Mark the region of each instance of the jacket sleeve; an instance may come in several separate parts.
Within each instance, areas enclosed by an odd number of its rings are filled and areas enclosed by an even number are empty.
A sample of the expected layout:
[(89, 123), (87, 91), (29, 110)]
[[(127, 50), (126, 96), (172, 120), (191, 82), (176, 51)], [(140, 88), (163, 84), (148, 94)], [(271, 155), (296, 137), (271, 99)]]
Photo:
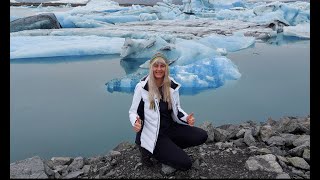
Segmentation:
[(135, 122), (136, 120), (137, 115), (138, 117), (138, 107), (142, 97), (141, 94), (141, 87), (140, 83), (138, 83), (135, 88), (132, 102), (131, 106), (129, 110), (129, 118), (132, 125), (133, 127)]
[(181, 108), (180, 102), (180, 98), (179, 93), (178, 91), (176, 95), (177, 96), (176, 101), (176, 103), (178, 111), (178, 115), (177, 115), (179, 119), (187, 123), (186, 117), (189, 115)]

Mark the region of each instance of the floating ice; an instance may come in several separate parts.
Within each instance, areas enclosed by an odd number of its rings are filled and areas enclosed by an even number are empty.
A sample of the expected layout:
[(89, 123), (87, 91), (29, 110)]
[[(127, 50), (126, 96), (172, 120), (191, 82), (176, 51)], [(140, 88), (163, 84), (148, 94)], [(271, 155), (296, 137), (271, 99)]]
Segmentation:
[(19, 36), (15, 37), (11, 37), (10, 44), (10, 59), (25, 58), (45, 57), (64, 56), (91, 55), (106, 54), (119, 54), (124, 41), (124, 38), (114, 38), (94, 36)]
[(284, 3), (278, 1), (254, 7), (253, 11), (256, 16), (249, 21), (260, 23), (270, 22), (276, 20), (278, 20), (285, 23), (285, 24), (292, 25), (296, 25), (300, 23), (303, 23), (310, 22), (310, 3), (305, 2), (291, 3), (292, 4)]
[[(167, 58), (174, 62), (175, 65), (184, 65), (189, 64), (201, 59), (208, 57), (212, 57), (216, 55), (221, 55), (213, 48), (203, 44), (198, 41), (194, 40), (186, 40), (178, 38), (173, 40), (172, 39), (173, 43), (168, 42), (162, 38), (158, 36), (152, 37), (146, 40), (140, 40), (126, 39), (120, 55), (121, 57), (126, 58), (149, 58), (157, 52), (161, 52), (165, 54)], [(146, 67), (143, 64), (142, 67)]]
[(107, 90), (110, 92), (122, 92), (131, 93), (133, 92), (136, 85), (144, 76), (148, 74), (148, 70), (144, 69), (140, 69), (140, 70), (134, 73), (128, 75), (122, 78), (117, 78), (113, 79), (106, 83)]
[[(219, 56), (215, 57), (207, 58), (199, 60), (192, 64), (180, 66), (178, 65), (170, 67), (170, 74), (176, 81), (182, 85), (181, 90), (181, 94), (195, 94), (203, 90), (211, 88), (217, 88), (221, 86), (228, 80), (235, 80), (240, 79), (241, 75), (236, 65), (229, 59), (223, 56)], [(115, 92), (113, 91), (131, 93), (134, 91), (135, 85), (139, 82), (141, 78), (148, 74), (148, 69), (139, 69), (139, 70), (122, 78), (117, 78), (110, 81), (106, 83), (107, 89), (110, 92)]]
[[(109, 81), (107, 85), (109, 91), (132, 92), (137, 82), (148, 73), (148, 59), (157, 51), (163, 51), (173, 62), (170, 66), (171, 75), (181, 84), (183, 93), (190, 92), (194, 93), (201, 89), (216, 88), (223, 85), (225, 81), (238, 79), (241, 75), (231, 60), (223, 56), (230, 52), (247, 48), (254, 44), (256, 38), (266, 38), (269, 43), (280, 44), (299, 38), (310, 39), (310, 2), (282, 2), (282, 0), (271, 2), (256, 0), (183, 0), (184, 5), (174, 5), (171, 0), (160, 2), (153, 6), (145, 6), (133, 5), (129, 7), (121, 7), (118, 3), (108, 0), (90, 0), (86, 6), (73, 7), (71, 11), (61, 12), (54, 12), (63, 29), (33, 30), (10, 33), (10, 59), (45, 57), (106, 54), (121, 54), (122, 60), (122, 65), (127, 66), (127, 76)], [(50, 9), (39, 6), (36, 11), (40, 13)], [(138, 63), (133, 69), (129, 61), (135, 62), (140, 59)], [(189, 4), (189, 13), (184, 12), (187, 4)], [(11, 21), (19, 16), (10, 16)], [(41, 51), (37, 50), (41, 47)]]
[(114, 1), (108, 0), (91, 0), (84, 6), (78, 6), (71, 10), (70, 13), (73, 14), (85, 14), (93, 12), (102, 12), (108, 10), (112, 10), (116, 9), (120, 10), (122, 9), (126, 10), (129, 8), (124, 7), (120, 7), (118, 3)]
[(216, 16), (215, 17), (219, 20), (236, 19), (248, 21), (251, 18), (255, 17), (256, 15), (254, 14), (252, 9), (243, 9), (239, 10), (229, 9), (223, 9), (216, 12)]
[(150, 14), (151, 13), (142, 13), (139, 15), (140, 21), (158, 20), (158, 16), (154, 13)]
[[(242, 30), (246, 35), (253, 36), (260, 38), (265, 37), (271, 37), (283, 30), (271, 29), (269, 24), (279, 21), (287, 26), (297, 27), (298, 24), (310, 23), (310, 3), (298, 1), (296, 2), (285, 2), (277, 1), (269, 3), (269, 1), (251, 3), (251, 1), (233, 0), (210, 0), (206, 1), (200, 0), (191, 0), (191, 8), (202, 9), (191, 15), (183, 14), (183, 5), (178, 5), (170, 4), (170, 1), (160, 2), (153, 6), (145, 6), (133, 5), (130, 7), (122, 7), (116, 2), (105, 0), (95, 0), (89, 2), (86, 6), (76, 7), (69, 11), (63, 12), (54, 12), (63, 28), (77, 28), (72, 30), (75, 34), (81, 28), (105, 28), (106, 31), (104, 35), (110, 37), (114, 36), (118, 37), (145, 38), (155, 35), (163, 36), (169, 34), (181, 38), (188, 39), (192, 39), (212, 34), (219, 34), (230, 35), (236, 31)], [(86, 30), (91, 35), (96, 35), (92, 32)], [(228, 20), (236, 20), (237, 22), (226, 21)], [(67, 30), (63, 29), (57, 31), (61, 32)], [(172, 25), (177, 25), (175, 29)], [(144, 25), (140, 22), (146, 22)], [(102, 33), (98, 31), (100, 36)], [(33, 31), (29, 33), (35, 34)]]
[(283, 34), (287, 36), (293, 36), (303, 38), (310, 39), (310, 23), (305, 23), (303, 24), (299, 24), (295, 26), (287, 26), (283, 28)]
[[(126, 38), (123, 46), (121, 52), (120, 56), (124, 59), (127, 58), (150, 58), (155, 52), (163, 50), (169, 51), (173, 49), (174, 49), (174, 44), (168, 42), (162, 38), (158, 36), (154, 36), (147, 39), (136, 39)], [(171, 58), (173, 57), (169, 57), (167, 58)]]
[(241, 33), (236, 33), (236, 34), (232, 36), (214, 35), (213, 35), (199, 39), (199, 42), (215, 49), (219, 48), (223, 48), (227, 50), (228, 52), (232, 52), (247, 48), (254, 44), (255, 42), (255, 38), (251, 37), (246, 37)]
[(217, 56), (215, 57), (202, 59), (195, 62), (195, 63), (183, 66), (174, 66), (170, 68), (170, 72), (175, 79), (182, 84), (185, 88), (216, 88), (224, 84), (225, 80), (235, 80), (241, 77), (241, 75), (238, 70), (236, 66), (232, 62), (232, 61), (227, 58), (223, 56)]

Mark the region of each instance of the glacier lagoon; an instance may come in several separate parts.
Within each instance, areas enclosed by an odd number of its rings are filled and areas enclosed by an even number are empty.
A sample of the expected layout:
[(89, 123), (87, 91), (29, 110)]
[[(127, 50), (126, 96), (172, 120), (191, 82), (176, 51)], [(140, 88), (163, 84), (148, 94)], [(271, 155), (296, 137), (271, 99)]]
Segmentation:
[[(129, 7), (120, 7), (108, 1), (91, 1), (90, 5), (80, 8), (62, 7), (40, 7), (36, 8), (16, 7), (10, 16), (11, 20), (28, 15), (44, 12), (54, 12), (64, 28), (55, 30), (33, 30), (10, 33), (10, 162), (38, 155), (44, 159), (56, 156), (92, 156), (105, 153), (122, 141), (133, 141), (134, 135), (128, 119), (128, 111), (132, 98), (132, 84), (122, 83), (118, 88), (110, 87), (110, 82), (122, 81), (127, 82), (128, 74), (145, 71), (140, 67), (153, 50), (131, 54), (121, 53), (126, 36), (143, 42), (142, 47), (155, 43), (154, 48), (164, 47), (172, 50), (172, 57), (178, 57), (177, 63), (182, 66), (172, 66), (175, 75), (181, 78), (183, 86), (191, 88), (181, 92), (182, 107), (188, 112), (194, 112), (198, 125), (205, 121), (211, 121), (214, 126), (230, 123), (240, 123), (248, 120), (264, 121), (269, 117), (275, 119), (285, 116), (304, 116), (310, 113), (310, 59), (309, 55), (310, 43), (309, 4), (298, 2), (287, 6), (277, 1), (270, 6), (263, 4), (243, 6), (245, 1), (240, 0), (222, 1), (227, 4), (219, 4), (220, 11), (198, 11), (199, 18), (191, 15), (188, 20), (177, 7), (166, 2), (152, 7), (133, 6)], [(217, 68), (209, 78), (193, 72), (199, 66), (208, 72)], [(257, 40), (269, 35), (276, 36), (263, 43)], [(247, 36), (229, 36), (240, 30)], [(212, 77), (221, 77), (217, 82), (211, 81)], [(165, 33), (160, 33), (162, 25), (166, 26)], [(194, 85), (205, 87), (202, 89), (192, 89)], [(154, 35), (158, 36), (156, 42), (149, 38)], [(191, 83), (187, 80), (191, 77), (198, 77)], [(123, 61), (119, 54), (130, 57)], [(107, 24), (116, 21), (125, 23)], [(276, 23), (275, 19), (279, 19), (281, 23)], [(219, 33), (211, 36), (210, 32)], [(158, 18), (162, 21), (151, 21)], [(200, 5), (194, 4), (200, 10)], [(174, 39), (169, 34), (179, 38)], [(258, 39), (252, 41), (252, 36)], [(156, 15), (150, 12), (158, 12)]]
[[(128, 119), (128, 112), (132, 99), (132, 93), (116, 92), (109, 92), (104, 84), (109, 80), (119, 77), (131, 72), (120, 60), (120, 56), (112, 55), (97, 55), (93, 56), (55, 57), (50, 59), (46, 58), (23, 59), (11, 60), (10, 67), (10, 162), (38, 155), (43, 158), (48, 158), (56, 156), (92, 156), (106, 153), (122, 141), (134, 142), (134, 133)], [(269, 117), (276, 119), (286, 116), (304, 116), (310, 114), (310, 41), (298, 41), (298, 42), (281, 45), (271, 45), (267, 43), (256, 43), (254, 47), (228, 54), (229, 58), (237, 65), (242, 75), (240, 79), (228, 82), (224, 85), (216, 89), (209, 89), (194, 95), (190, 94), (181, 95), (182, 107), (188, 112), (194, 112), (197, 126), (205, 121), (211, 121), (216, 126), (231, 123), (241, 123), (249, 120), (258, 121), (266, 121)]]

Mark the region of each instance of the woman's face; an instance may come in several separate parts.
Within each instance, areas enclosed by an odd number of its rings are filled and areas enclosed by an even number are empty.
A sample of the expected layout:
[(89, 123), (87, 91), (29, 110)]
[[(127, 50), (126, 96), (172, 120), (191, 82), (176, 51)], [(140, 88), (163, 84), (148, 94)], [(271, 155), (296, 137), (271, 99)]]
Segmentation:
[(157, 79), (163, 79), (165, 75), (166, 67), (166, 65), (163, 59), (158, 59), (160, 60), (156, 60), (154, 64), (153, 62), (152, 68), (154, 76)]

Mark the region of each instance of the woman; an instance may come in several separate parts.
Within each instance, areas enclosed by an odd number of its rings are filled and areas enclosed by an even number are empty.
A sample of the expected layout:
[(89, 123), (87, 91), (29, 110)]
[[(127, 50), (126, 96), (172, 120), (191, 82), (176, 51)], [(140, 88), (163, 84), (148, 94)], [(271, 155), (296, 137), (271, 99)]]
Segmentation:
[(191, 168), (192, 164), (191, 160), (187, 154), (182, 150), (185, 148), (199, 145), (205, 142), (208, 136), (206, 132), (200, 128), (194, 126), (195, 121), (193, 113), (188, 114), (181, 109), (179, 95), (180, 84), (169, 76), (169, 69), (167, 57), (160, 53), (156, 53), (150, 61), (150, 66), (149, 75), (141, 79), (141, 81), (135, 87), (133, 99), (129, 112), (129, 117), (134, 130), (137, 134), (135, 142), (139, 145), (143, 163), (148, 166), (152, 164), (150, 160), (151, 155), (160, 162), (180, 170), (187, 170)]

